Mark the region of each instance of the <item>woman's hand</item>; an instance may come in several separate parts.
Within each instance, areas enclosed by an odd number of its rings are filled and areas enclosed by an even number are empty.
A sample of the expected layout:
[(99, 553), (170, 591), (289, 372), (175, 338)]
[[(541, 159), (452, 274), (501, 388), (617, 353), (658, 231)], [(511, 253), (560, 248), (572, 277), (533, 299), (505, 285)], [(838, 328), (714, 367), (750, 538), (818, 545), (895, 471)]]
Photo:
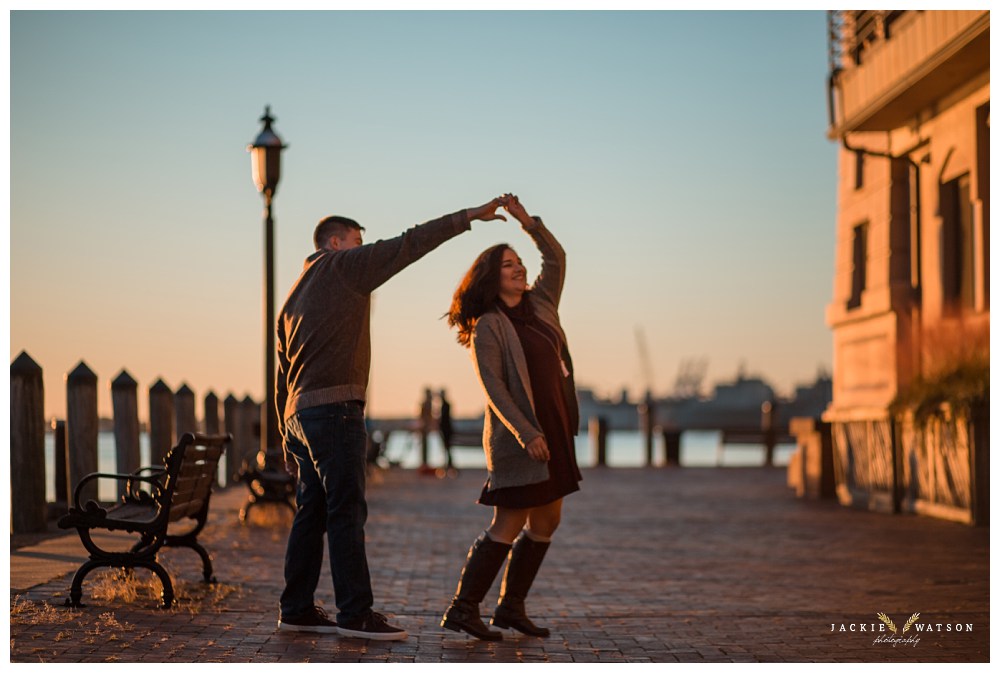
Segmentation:
[(533, 219), (527, 212), (516, 195), (508, 193), (500, 197), (501, 205), (525, 227), (530, 226), (534, 223)]
[(541, 462), (546, 462), (550, 459), (550, 455), (545, 438), (542, 435), (530, 441), (526, 448), (526, 449), (530, 457), (535, 460)]
[(502, 199), (505, 197), (498, 197), (485, 204), (476, 208), (471, 208), (467, 210), (468, 216), (470, 221), (477, 220), (488, 221), (497, 219), (507, 221), (504, 216), (495, 212), (503, 204)]

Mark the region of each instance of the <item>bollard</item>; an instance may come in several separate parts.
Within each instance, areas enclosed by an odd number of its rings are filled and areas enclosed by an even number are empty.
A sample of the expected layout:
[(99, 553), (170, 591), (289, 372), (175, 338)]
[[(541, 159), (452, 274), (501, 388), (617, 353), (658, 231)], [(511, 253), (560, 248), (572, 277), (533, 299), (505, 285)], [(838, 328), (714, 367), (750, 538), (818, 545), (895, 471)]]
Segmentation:
[(644, 402), (638, 405), (639, 423), (639, 427), (643, 438), (645, 453), (645, 466), (650, 467), (654, 464), (654, 453), (653, 430), (655, 423), (655, 407), (651, 394), (647, 391)]
[[(140, 432), (138, 416), (137, 382), (124, 368), (111, 384), (116, 455), (116, 473), (131, 473), (140, 468)], [(128, 485), (123, 481), (118, 481), (118, 497), (125, 495)]]
[(44, 531), (47, 527), (47, 513), (45, 471), (45, 442), (44, 387), (41, 367), (23, 350), (10, 366), (10, 402), (11, 406), (10, 427), (11, 440), (10, 449), (10, 460), (11, 478), (11, 533), (24, 533)]
[(772, 400), (763, 403), (761, 407), (761, 426), (765, 449), (765, 465), (769, 467), (773, 465), (774, 452), (776, 443), (777, 423), (777, 402)]
[(185, 382), (177, 391), (174, 396), (175, 428), (174, 436), (179, 438), (186, 432), (196, 433), (198, 431), (196, 418), (195, 405), (195, 396), (193, 392)]
[[(66, 375), (67, 389), (67, 429), (68, 487), (75, 490), (77, 484), (87, 475), (98, 471), (98, 441), (97, 376), (82, 360), (73, 371)], [(98, 484), (96, 480), (87, 484), (81, 492), (79, 500), (81, 504), (98, 499)], [(72, 497), (69, 501), (71, 506), (76, 504)]]
[(66, 425), (64, 420), (53, 419), (51, 423), (54, 440), (54, 465), (55, 473), (54, 478), (56, 511), (63, 513), (68, 509), (68, 504), (72, 497), (72, 488), (67, 479), (68, 459), (66, 444)]
[(594, 462), (594, 466), (598, 467), (602, 467), (606, 466), (607, 442), (607, 422), (604, 417), (590, 417), (589, 426), (589, 434)]
[(165, 457), (174, 444), (173, 429), (174, 423), (173, 400), (173, 394), (171, 390), (162, 379), (158, 379), (149, 389), (149, 422), (150, 462), (152, 466), (159, 466), (164, 464)]
[(674, 427), (667, 426), (662, 429), (662, 435), (664, 444), (665, 462), (665, 466), (680, 466), (680, 449), (681, 431)]

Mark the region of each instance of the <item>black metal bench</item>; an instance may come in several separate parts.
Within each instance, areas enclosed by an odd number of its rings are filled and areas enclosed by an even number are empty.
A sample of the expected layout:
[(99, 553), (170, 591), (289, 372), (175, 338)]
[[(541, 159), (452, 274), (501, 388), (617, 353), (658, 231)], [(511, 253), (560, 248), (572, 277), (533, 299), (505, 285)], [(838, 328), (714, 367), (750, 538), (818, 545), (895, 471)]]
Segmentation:
[(239, 521), (246, 525), (251, 507), (263, 503), (271, 503), (286, 506), (295, 514), (296, 479), (284, 470), (284, 455), (282, 450), (277, 449), (257, 454), (254, 461), (245, 461), (239, 474), (239, 479), (245, 483), (249, 491), (248, 499), (239, 512)]
[[(157, 560), (158, 551), (163, 547), (188, 547), (197, 552), (202, 560), (204, 582), (214, 582), (212, 564), (208, 552), (196, 541), (207, 520), (211, 492), (217, 478), (217, 466), (226, 444), (232, 440), (230, 435), (208, 435), (185, 433), (177, 445), (169, 451), (162, 467), (144, 467), (131, 474), (92, 473), (83, 478), (76, 487), (73, 506), (58, 522), (59, 527), (65, 529), (75, 528), (91, 558), (76, 571), (67, 605), (81, 608), (82, 584), (87, 574), (96, 568), (105, 567), (126, 569), (147, 568), (161, 579), (163, 608), (169, 608), (175, 598), (170, 576)], [(81, 505), (80, 496), (83, 486), (102, 477), (126, 482), (125, 494), (116, 505), (106, 509), (92, 500)], [(101, 549), (91, 536), (93, 530), (121, 531), (139, 535), (140, 539), (129, 550), (115, 551)], [(194, 527), (181, 533), (169, 534), (167, 528), (183, 519), (193, 519)]]

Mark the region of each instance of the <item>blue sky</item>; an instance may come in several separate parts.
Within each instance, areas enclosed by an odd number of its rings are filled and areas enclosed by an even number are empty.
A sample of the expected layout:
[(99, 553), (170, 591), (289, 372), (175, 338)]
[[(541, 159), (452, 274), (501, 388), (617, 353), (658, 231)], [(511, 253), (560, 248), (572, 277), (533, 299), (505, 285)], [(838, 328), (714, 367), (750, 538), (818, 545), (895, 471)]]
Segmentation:
[[(11, 342), (11, 358), (26, 349), (45, 369), (48, 411), (63, 415), (63, 376), (83, 358), (100, 377), (102, 412), (111, 409), (107, 384), (124, 366), (146, 388), (159, 376), (175, 389), (185, 382), (197, 391), (262, 397), (262, 202), (251, 183), (247, 145), (257, 134), (264, 105), (271, 104), (277, 131), (287, 143), (276, 200), (276, 302), (278, 306), (311, 250), (311, 231), (320, 217), (337, 212), (365, 224), (368, 240), (391, 237), (413, 224), (513, 191), (560, 238), (568, 252), (568, 280), (561, 311), (581, 383), (605, 393), (643, 389), (635, 332), (639, 328), (649, 344), (655, 393), (667, 394), (684, 358), (708, 357), (710, 380), (732, 379), (741, 364), (787, 392), (831, 363), (831, 339), (823, 318), (832, 288), (837, 146), (825, 138), (825, 12), (22, 12), (11, 13)], [(468, 358), (440, 318), (459, 279), (480, 250), (500, 240), (513, 244), (534, 274), (539, 264), (529, 240), (513, 223), (478, 223), (378, 290), (373, 304), (372, 414), (411, 413), (425, 385), (450, 388), (457, 413), (476, 413), (483, 405)]]

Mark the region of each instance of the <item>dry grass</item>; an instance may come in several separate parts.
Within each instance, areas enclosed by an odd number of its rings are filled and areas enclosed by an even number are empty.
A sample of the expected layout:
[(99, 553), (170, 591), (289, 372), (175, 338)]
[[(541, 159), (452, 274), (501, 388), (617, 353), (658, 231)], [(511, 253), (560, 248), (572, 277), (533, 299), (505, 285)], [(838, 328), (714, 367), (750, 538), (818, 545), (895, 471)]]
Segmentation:
[(89, 591), (92, 598), (104, 602), (130, 604), (140, 600), (160, 601), (161, 587), (159, 579), (150, 572), (143, 570), (138, 572), (117, 569), (108, 571), (91, 573), (83, 587)]
[[(155, 607), (160, 604), (162, 591), (159, 578), (142, 568), (138, 572), (116, 569), (93, 572), (84, 583), (85, 603), (89, 600), (99, 604), (126, 606)], [(243, 586), (219, 582), (208, 583), (178, 579), (174, 573), (170, 573), (173, 578), (175, 597), (171, 610), (199, 614), (205, 612), (222, 612), (229, 597), (242, 598)], [(79, 624), (81, 614), (76, 610), (28, 600), (16, 595), (11, 604), (11, 625), (25, 626)], [(115, 619), (114, 613), (104, 612), (96, 623), (95, 629), (121, 629), (123, 624)], [(55, 640), (73, 637), (68, 633), (58, 633)]]
[[(88, 581), (90, 593), (93, 599), (112, 604), (127, 604), (147, 602), (160, 603), (162, 590), (159, 579), (153, 574), (145, 571), (135, 572), (117, 570), (103, 573), (92, 582)], [(207, 611), (216, 612), (221, 610), (226, 599), (234, 594), (238, 597), (242, 595), (242, 588), (238, 585), (217, 582), (208, 583), (180, 578), (164, 564), (173, 580), (174, 602), (171, 609), (196, 614)]]
[(90, 644), (95, 644), (101, 641), (113, 642), (119, 640), (119, 634), (133, 630), (134, 626), (127, 623), (120, 622), (112, 612), (104, 612), (97, 619), (90, 629), (85, 630), (86, 636), (84, 642)]
[(25, 599), (19, 596), (15, 596), (12, 602), (10, 616), (10, 626), (30, 626), (76, 624), (79, 616), (72, 610), (60, 609), (46, 603), (37, 602)]
[(121, 643), (121, 636), (136, 629), (133, 625), (118, 619), (114, 612), (103, 612), (96, 616), (91, 613), (34, 601), (15, 596), (11, 605), (11, 628), (10, 647), (12, 659), (25, 654), (36, 655), (41, 663), (51, 656), (55, 656), (56, 652), (45, 647), (28, 649), (18, 648), (19, 642), (50, 639), (56, 643), (67, 641), (92, 646), (100, 646), (105, 643)]

